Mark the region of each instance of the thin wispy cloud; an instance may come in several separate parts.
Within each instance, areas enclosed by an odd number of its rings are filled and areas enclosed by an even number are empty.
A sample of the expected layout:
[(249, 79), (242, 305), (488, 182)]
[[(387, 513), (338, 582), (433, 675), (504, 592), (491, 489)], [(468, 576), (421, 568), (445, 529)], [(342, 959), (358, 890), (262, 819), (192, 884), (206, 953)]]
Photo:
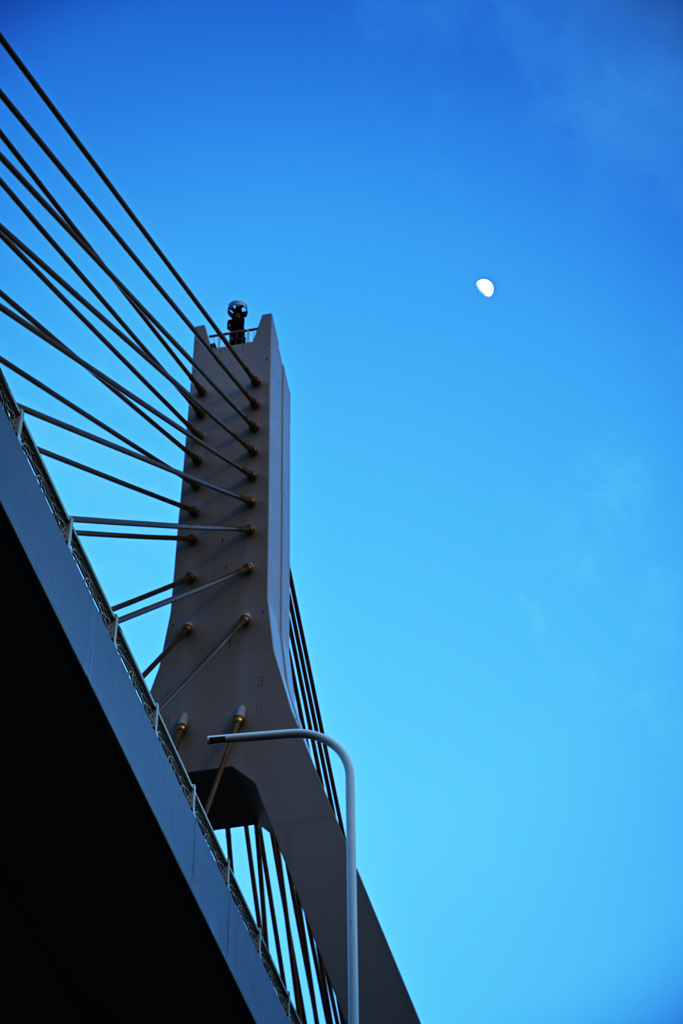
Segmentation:
[(543, 634), (547, 631), (547, 613), (541, 602), (522, 591), (519, 591), (518, 600), (532, 634), (539, 636)]
[(648, 530), (647, 512), (651, 502), (653, 485), (646, 463), (639, 454), (616, 449), (602, 448), (585, 453), (575, 464), (568, 477), (566, 496), (556, 508), (549, 529), (550, 560), (554, 570), (559, 570), (567, 581), (579, 585), (594, 584), (601, 581), (606, 564), (620, 552), (625, 553), (642, 530)]
[(651, 484), (645, 462), (636, 454), (598, 451), (590, 454), (582, 467), (581, 472), (588, 484), (588, 495), (599, 537), (611, 546), (627, 540), (639, 529), (650, 499)]
[(634, 610), (631, 628), (634, 635), (654, 652), (665, 652), (680, 649), (683, 621), (683, 585), (678, 573), (670, 566), (659, 564), (652, 564), (645, 570), (640, 600)]
[(512, 73), (532, 92), (523, 116), (565, 129), (579, 146), (585, 146), (585, 160), (626, 161), (657, 181), (676, 202), (683, 205), (683, 192), (679, 171), (683, 148), (683, 7), (666, 0), (626, 0), (618, 4), (598, 4), (584, 0), (562, 5), (526, 0), (474, 0), (468, 5), (440, 0), (356, 0), (356, 18), (367, 41), (401, 48), (430, 47), (436, 56), (450, 52), (457, 75), (458, 57), (464, 50), (495, 47), (501, 52), (501, 78)]

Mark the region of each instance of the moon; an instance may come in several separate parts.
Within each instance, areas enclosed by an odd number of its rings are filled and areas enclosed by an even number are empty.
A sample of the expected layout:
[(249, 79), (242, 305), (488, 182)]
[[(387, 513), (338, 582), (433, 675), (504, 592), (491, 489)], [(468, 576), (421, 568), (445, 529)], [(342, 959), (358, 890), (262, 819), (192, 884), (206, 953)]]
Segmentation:
[(494, 284), (488, 279), (483, 278), (476, 281), (476, 288), (486, 297), (491, 297), (494, 292)]

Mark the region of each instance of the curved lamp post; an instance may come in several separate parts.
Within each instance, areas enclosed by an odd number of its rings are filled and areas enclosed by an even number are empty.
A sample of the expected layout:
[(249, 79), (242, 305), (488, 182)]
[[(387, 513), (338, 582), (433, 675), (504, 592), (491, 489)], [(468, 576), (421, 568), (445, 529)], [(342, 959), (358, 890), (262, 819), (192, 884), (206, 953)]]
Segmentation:
[(210, 744), (304, 738), (317, 741), (330, 747), (338, 754), (344, 765), (346, 786), (346, 894), (347, 916), (347, 976), (348, 1024), (359, 1024), (359, 979), (356, 847), (355, 812), (355, 780), (352, 762), (344, 747), (327, 734), (303, 728), (209, 735), (206, 740)]

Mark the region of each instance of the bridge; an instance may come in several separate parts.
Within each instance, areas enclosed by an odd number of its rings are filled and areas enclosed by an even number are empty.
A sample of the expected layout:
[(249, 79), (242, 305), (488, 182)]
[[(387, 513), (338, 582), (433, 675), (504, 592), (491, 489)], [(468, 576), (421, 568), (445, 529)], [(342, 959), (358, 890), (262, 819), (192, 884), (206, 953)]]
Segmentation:
[[(0, 513), (9, 561), (5, 627), (24, 655), (10, 667), (4, 748), (10, 830), (3, 853), (4, 905), (13, 940), (5, 985), (26, 1020), (61, 1011), (66, 1020), (121, 1020), (146, 1015), (217, 1012), (241, 1022), (353, 1020), (349, 1002), (345, 892), (346, 828), (328, 750), (305, 740), (208, 745), (209, 734), (299, 728), (324, 732), (289, 561), (289, 393), (272, 316), (250, 330), (238, 305), (225, 332), (198, 300), (4, 38), (0, 39), (15, 68), (136, 237), (133, 244), (8, 95), (0, 94), (15, 137), (2, 130), (3, 189), (11, 204), (0, 234), (11, 266), (0, 294), (6, 329), (2, 356)], [(365, 889), (358, 879), (361, 1021), (416, 1022), (415, 1012)], [(171, 576), (112, 606), (93, 567), (94, 537), (136, 552), (119, 556), (128, 565), (155, 564), (151, 549), (171, 540), (176, 559)], [(124, 634), (135, 623), (157, 614), (169, 614), (165, 643), (142, 672)], [(95, 509), (66, 509), (58, 474)], [(151, 253), (167, 284), (136, 249)]]

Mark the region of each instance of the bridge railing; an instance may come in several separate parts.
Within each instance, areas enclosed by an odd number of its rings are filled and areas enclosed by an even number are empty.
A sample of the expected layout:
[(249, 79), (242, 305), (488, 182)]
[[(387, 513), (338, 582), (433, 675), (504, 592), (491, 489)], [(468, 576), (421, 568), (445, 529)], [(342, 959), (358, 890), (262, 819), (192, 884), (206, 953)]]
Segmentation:
[[(211, 340), (218, 339), (218, 346), (226, 346), (232, 342), (229, 341), (230, 333), (227, 329), (224, 333), (218, 333), (210, 334), (209, 336)], [(250, 343), (254, 340), (258, 327), (253, 328), (245, 328), (243, 331), (234, 333), (240, 333), (245, 337), (237, 344), (246, 343)]]

